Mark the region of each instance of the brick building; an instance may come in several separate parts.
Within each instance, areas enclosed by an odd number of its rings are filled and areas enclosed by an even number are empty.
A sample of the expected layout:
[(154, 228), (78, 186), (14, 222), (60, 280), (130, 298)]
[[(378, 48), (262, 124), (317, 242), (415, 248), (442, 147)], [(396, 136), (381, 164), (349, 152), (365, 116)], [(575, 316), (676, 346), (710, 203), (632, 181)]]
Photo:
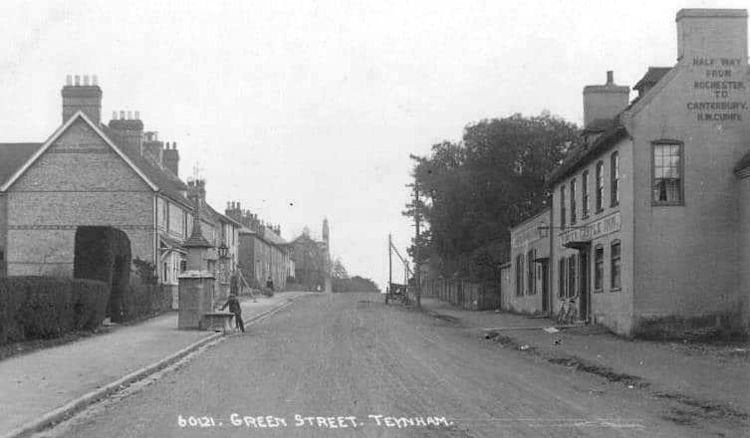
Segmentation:
[[(750, 182), (750, 121), (747, 10), (684, 9), (676, 16), (678, 43), (677, 63), (671, 67), (651, 67), (634, 87), (639, 96), (629, 102), (629, 88), (615, 85), (611, 72), (605, 84), (584, 88), (584, 141), (547, 180), (552, 191), (551, 226), (546, 227), (551, 243), (549, 283), (554, 291), (551, 310), (557, 312), (565, 302), (575, 307), (580, 319), (600, 323), (619, 333), (628, 335), (724, 327), (748, 329), (750, 279)], [(515, 234), (525, 231), (522, 223)]]
[(308, 231), (303, 232), (302, 234), (291, 241), (291, 255), (295, 270), (295, 278), (297, 282), (308, 290), (332, 292), (330, 249), (329, 243), (330, 235), (329, 225), (327, 219), (324, 219), (322, 226), (322, 240), (316, 240), (311, 237)]
[(274, 290), (285, 290), (290, 270), (290, 249), (287, 241), (281, 237), (281, 230), (279, 226), (272, 226), (264, 223), (254, 214), (247, 210), (244, 210), (239, 202), (229, 202), (225, 211), (226, 215), (241, 223), (242, 227), (239, 231), (238, 265), (246, 280), (250, 283), (251, 287), (259, 289), (265, 287), (269, 277), (273, 282)]
[(551, 209), (546, 209), (535, 216), (511, 229), (511, 241), (510, 262), (501, 267), (501, 293), (502, 308), (521, 313), (534, 313), (538, 312), (547, 313), (551, 308), (549, 276), (551, 247), (547, 232), (539, 232), (551, 224)]
[[(102, 92), (95, 77), (69, 77), (62, 91), (62, 124), (44, 143), (0, 144), (0, 275), (51, 275), (72, 276), (76, 228), (80, 226), (110, 226), (124, 231), (130, 240), (133, 257), (153, 263), (162, 284), (173, 289), (176, 297), (177, 277), (182, 268), (185, 254), (182, 244), (190, 234), (195, 201), (188, 198), (189, 187), (179, 177), (179, 154), (175, 143), (165, 145), (154, 132), (145, 132), (139, 113), (123, 112), (115, 113), (107, 126), (102, 123), (101, 114)], [(223, 222), (208, 216), (203, 230), (217, 243), (224, 237), (228, 243), (235, 242), (239, 226), (228, 218)], [(205, 187), (201, 181), (202, 197), (205, 201)], [(229, 249), (236, 257), (237, 247)], [(204, 216), (210, 212), (204, 208)]]

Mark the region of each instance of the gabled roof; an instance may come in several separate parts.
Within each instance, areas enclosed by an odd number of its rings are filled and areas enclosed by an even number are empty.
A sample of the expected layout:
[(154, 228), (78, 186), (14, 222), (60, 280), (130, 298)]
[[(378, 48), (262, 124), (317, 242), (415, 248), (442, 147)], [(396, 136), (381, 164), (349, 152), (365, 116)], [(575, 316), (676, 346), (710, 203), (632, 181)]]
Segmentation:
[[(187, 189), (187, 185), (171, 172), (160, 168), (149, 160), (140, 155), (140, 151), (135, 151), (128, 147), (122, 146), (120, 148), (136, 166), (140, 169), (157, 185), (160, 192), (174, 201), (179, 202), (191, 207), (193, 205), (186, 197), (182, 195)], [(116, 133), (110, 128), (103, 125), (100, 128), (113, 143), (120, 145), (121, 141)]]
[(636, 112), (651, 100), (669, 81), (663, 79), (671, 72), (670, 78), (674, 76), (674, 69), (667, 67), (650, 67), (642, 79), (633, 88), (645, 92), (635, 99), (622, 111), (611, 120), (596, 120), (590, 125), (597, 125), (592, 129), (588, 127), (584, 130), (584, 134), (602, 132), (590, 146), (583, 142), (571, 150), (563, 163), (551, 172), (546, 179), (546, 184), (550, 186), (569, 175), (588, 163), (604, 151), (611, 147), (624, 138), (629, 135), (623, 119), (624, 115)]
[(669, 67), (649, 67), (645, 75), (634, 85), (633, 89), (640, 91), (645, 88), (649, 88), (658, 83), (661, 78), (669, 72), (673, 68)]
[(201, 215), (202, 219), (208, 219), (211, 221), (216, 223), (221, 222), (228, 222), (238, 227), (242, 227), (241, 223), (225, 215), (220, 213), (212, 207), (206, 202), (204, 204), (205, 208), (201, 210)]
[(3, 184), (38, 150), (42, 143), (0, 143), (0, 185)]
[(131, 158), (127, 155), (103, 132), (101, 128), (92, 122), (83, 112), (79, 110), (67, 121), (56, 130), (13, 174), (11, 177), (6, 180), (0, 188), (0, 191), (7, 191), (36, 161), (58, 138), (74, 123), (80, 119), (84, 121), (107, 144), (117, 155), (121, 157), (152, 190), (156, 191), (160, 188), (135, 164)]

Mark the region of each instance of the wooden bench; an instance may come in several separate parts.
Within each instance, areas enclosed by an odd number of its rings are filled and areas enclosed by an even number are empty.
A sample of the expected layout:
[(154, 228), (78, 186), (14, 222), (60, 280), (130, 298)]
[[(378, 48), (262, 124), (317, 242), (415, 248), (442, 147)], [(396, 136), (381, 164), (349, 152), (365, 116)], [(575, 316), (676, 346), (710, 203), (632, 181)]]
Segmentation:
[(227, 312), (211, 312), (203, 314), (203, 318), (201, 323), (203, 330), (222, 332), (225, 334), (230, 333), (234, 330), (233, 320), (234, 314)]

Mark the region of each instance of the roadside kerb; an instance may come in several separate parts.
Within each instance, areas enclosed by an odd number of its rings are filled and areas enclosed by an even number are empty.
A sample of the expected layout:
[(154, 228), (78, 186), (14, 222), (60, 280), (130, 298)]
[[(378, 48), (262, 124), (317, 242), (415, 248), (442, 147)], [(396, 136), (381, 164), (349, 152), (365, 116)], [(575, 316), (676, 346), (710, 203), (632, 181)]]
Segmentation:
[[(4, 434), (0, 438), (21, 438), (43, 430), (72, 416), (89, 406), (106, 397), (173, 364), (198, 349), (213, 342), (217, 344), (227, 337), (219, 332), (208, 336), (171, 355), (164, 359), (142, 368), (98, 389), (90, 392), (68, 403), (45, 414), (38, 419)], [(250, 325), (259, 322), (289, 306), (298, 299), (308, 295), (299, 295), (253, 317), (246, 322)]]

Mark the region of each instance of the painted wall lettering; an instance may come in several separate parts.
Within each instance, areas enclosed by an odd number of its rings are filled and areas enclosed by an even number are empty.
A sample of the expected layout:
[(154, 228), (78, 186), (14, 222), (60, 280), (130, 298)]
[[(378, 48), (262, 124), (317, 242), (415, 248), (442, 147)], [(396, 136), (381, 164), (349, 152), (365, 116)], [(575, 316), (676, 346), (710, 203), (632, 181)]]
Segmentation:
[(695, 114), (696, 120), (710, 122), (716, 121), (725, 122), (742, 121), (749, 109), (746, 97), (746, 85), (744, 81), (743, 69), (746, 68), (741, 58), (694, 57), (692, 64), (698, 74), (693, 83), (693, 89), (700, 93), (702, 99), (688, 102), (686, 106), (687, 110)]
[(590, 224), (576, 228), (570, 230), (561, 234), (560, 239), (562, 244), (570, 242), (587, 242), (597, 238), (620, 230), (621, 226), (621, 220), (620, 213), (618, 212), (596, 221)]

